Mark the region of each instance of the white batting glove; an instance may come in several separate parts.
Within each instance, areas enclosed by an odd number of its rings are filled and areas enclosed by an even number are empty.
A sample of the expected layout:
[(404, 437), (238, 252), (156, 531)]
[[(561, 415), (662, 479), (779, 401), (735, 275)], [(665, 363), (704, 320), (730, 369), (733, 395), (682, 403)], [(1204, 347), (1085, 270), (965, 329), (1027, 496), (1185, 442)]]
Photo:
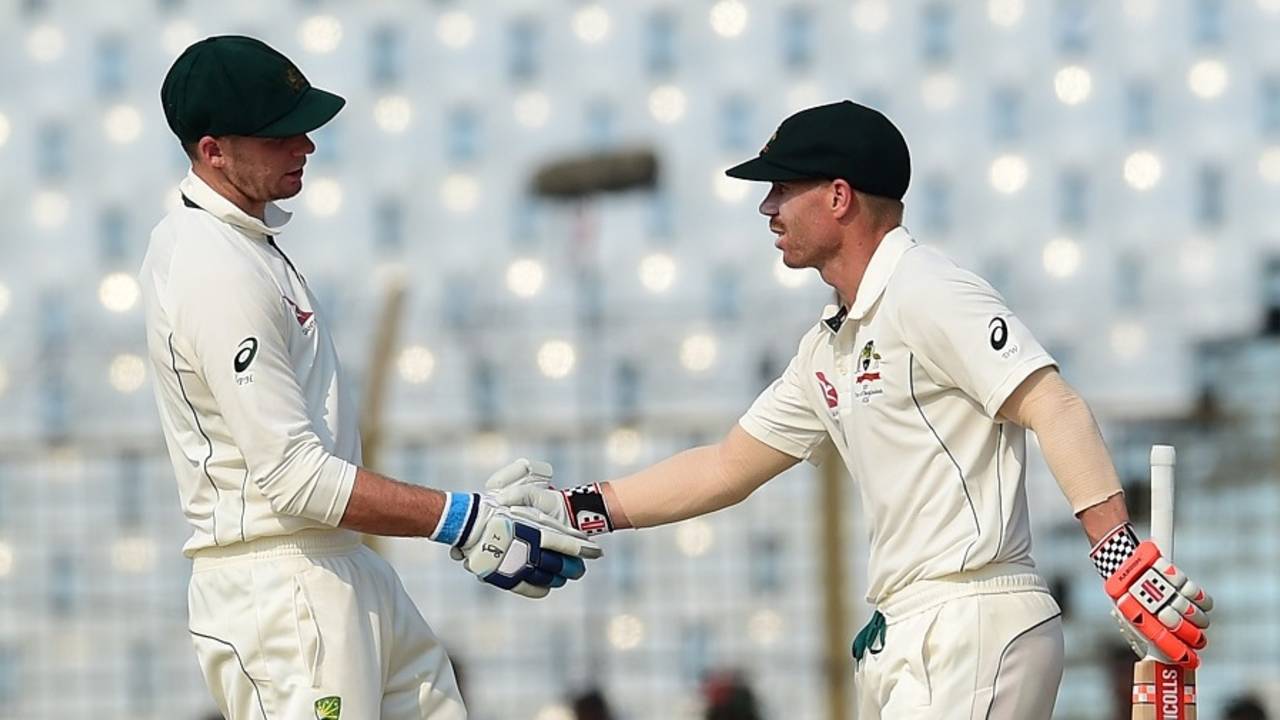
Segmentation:
[[(582, 577), (586, 570), (584, 560), (601, 557), (603, 551), (580, 532), (533, 508), (508, 508), (497, 502), (491, 493), (448, 493), (445, 510), (431, 539), (451, 545), (450, 555), (482, 581), (528, 597), (539, 598), (570, 580)], [(490, 478), (490, 482), (511, 483), (529, 474), (532, 463), (522, 458), (501, 469)]]
[(500, 504), (513, 508), (525, 507), (534, 509), (586, 535), (602, 534), (613, 530), (614, 526), (598, 482), (565, 490), (558, 490), (551, 485), (552, 467), (544, 462), (532, 462), (529, 473), (519, 477), (495, 474), (486, 485), (486, 489), (491, 492)]

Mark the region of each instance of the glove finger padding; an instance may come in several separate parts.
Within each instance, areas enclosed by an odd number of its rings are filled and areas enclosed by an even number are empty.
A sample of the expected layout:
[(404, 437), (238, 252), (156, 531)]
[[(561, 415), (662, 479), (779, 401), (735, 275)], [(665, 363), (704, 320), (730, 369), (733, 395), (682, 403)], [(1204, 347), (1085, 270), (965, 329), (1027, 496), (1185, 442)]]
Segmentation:
[(1179, 594), (1171, 598), (1168, 608), (1161, 611), (1160, 618), (1168, 627), (1177, 627), (1175, 617), (1171, 617), (1166, 614), (1170, 609), (1176, 614), (1176, 619), (1185, 619), (1197, 627), (1203, 629), (1210, 625), (1209, 615), (1183, 596)]
[(541, 487), (550, 487), (550, 482), (552, 475), (552, 466), (548, 463), (541, 461), (531, 461), (524, 458), (520, 458), (492, 474), (488, 479), (485, 486), (486, 490), (492, 492), (514, 487), (519, 487), (525, 484)]
[(569, 524), (568, 508), (565, 503), (564, 495), (545, 484), (531, 483), (520, 483), (494, 492), (494, 498), (496, 502), (513, 510), (524, 508), (531, 508), (547, 516), (558, 524), (568, 528)]
[(1207, 613), (1212, 610), (1213, 603), (1211, 598), (1193, 581), (1188, 578), (1183, 572), (1164, 557), (1159, 557), (1151, 565), (1164, 575), (1171, 585), (1177, 588), (1179, 595), (1201, 611), (1205, 618), (1205, 624), (1201, 625), (1197, 623), (1199, 627), (1208, 627)]
[(1166, 657), (1173, 663), (1188, 669), (1196, 669), (1199, 664), (1199, 657), (1186, 643), (1167, 628), (1153, 615), (1145, 609), (1133, 595), (1126, 595), (1117, 600), (1116, 606), (1121, 615), (1129, 622), (1131, 626), (1147, 640), (1148, 644)]

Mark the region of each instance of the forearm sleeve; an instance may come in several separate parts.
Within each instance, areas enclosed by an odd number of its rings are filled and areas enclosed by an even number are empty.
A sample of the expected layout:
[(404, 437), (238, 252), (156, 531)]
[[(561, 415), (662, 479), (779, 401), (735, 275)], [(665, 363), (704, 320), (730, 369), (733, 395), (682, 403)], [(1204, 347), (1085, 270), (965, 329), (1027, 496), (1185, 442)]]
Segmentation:
[(766, 481), (799, 461), (760, 442), (735, 425), (727, 437), (718, 444), (686, 450), (636, 473), (611, 482), (611, 498), (617, 501), (619, 508), (610, 508), (615, 514), (619, 509), (633, 527), (646, 527), (679, 521), (716, 511), (740, 502)]
[(1002, 407), (1002, 416), (1034, 431), (1047, 464), (1076, 514), (1122, 492), (1118, 476), (1096, 421), (1084, 400), (1051, 367), (1036, 372), (1025, 380)]

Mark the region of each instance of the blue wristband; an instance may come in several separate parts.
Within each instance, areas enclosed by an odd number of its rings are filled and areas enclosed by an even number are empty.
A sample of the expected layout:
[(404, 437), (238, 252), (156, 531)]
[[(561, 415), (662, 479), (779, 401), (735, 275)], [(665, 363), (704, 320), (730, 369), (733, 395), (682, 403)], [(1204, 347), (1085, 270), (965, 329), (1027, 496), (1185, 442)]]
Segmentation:
[(474, 521), (474, 511), (478, 504), (478, 495), (473, 493), (448, 492), (446, 496), (446, 504), (440, 520), (430, 539), (450, 545), (456, 545), (465, 537)]

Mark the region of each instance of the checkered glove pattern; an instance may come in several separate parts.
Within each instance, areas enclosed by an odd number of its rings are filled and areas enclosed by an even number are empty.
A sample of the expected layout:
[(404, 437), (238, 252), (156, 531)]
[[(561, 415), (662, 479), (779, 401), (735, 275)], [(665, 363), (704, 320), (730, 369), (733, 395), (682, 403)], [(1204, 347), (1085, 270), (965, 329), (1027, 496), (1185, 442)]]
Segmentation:
[(1090, 555), (1096, 568), (1104, 580), (1111, 577), (1129, 557), (1133, 555), (1140, 543), (1131, 524), (1126, 523), (1118, 526), (1096, 544)]
[(1203, 630), (1209, 626), (1209, 612), (1213, 605), (1211, 597), (1162, 555), (1159, 548), (1151, 541), (1138, 542), (1133, 527), (1126, 522), (1110, 531), (1091, 550), (1090, 556), (1104, 580), (1104, 589), (1117, 605), (1113, 613), (1122, 623), (1122, 631), (1140, 656), (1150, 655), (1162, 661), (1189, 669), (1198, 668), (1199, 658), (1196, 652), (1208, 643)]

